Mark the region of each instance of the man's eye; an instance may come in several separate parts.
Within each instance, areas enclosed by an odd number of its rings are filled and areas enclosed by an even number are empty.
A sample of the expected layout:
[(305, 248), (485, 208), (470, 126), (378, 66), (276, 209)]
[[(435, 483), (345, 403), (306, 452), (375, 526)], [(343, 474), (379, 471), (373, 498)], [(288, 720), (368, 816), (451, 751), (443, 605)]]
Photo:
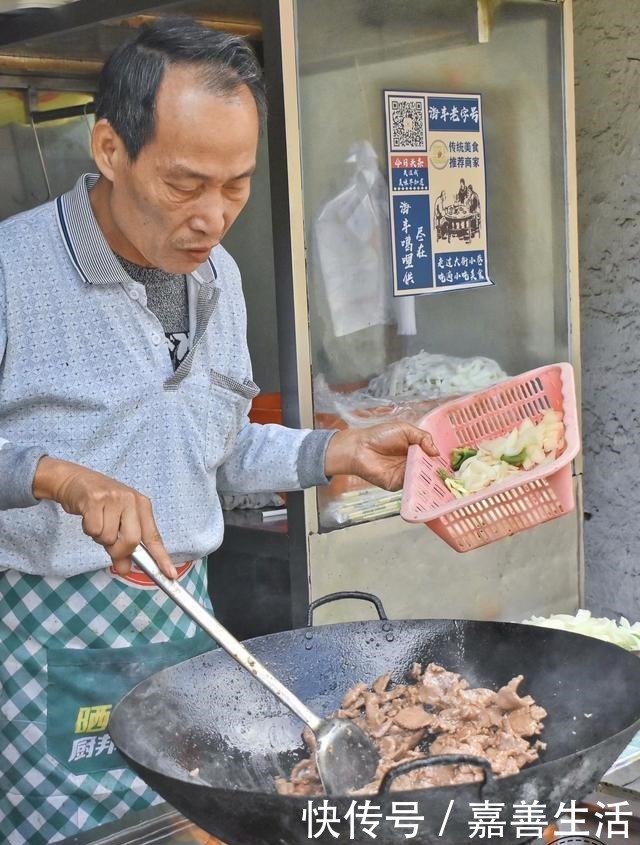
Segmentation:
[(197, 189), (193, 187), (187, 187), (176, 185), (170, 184), (170, 187), (175, 191), (181, 194), (185, 195), (189, 195), (194, 193)]
[(241, 193), (247, 189), (249, 185), (249, 179), (244, 179), (227, 184), (226, 190), (233, 193)]

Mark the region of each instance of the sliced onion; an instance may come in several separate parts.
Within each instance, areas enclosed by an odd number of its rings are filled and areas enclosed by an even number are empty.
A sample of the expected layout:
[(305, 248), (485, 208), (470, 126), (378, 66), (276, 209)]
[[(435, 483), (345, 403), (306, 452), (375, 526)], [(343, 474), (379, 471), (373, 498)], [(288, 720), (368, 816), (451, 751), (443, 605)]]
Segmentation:
[(621, 617), (619, 625), (610, 618), (593, 617), (587, 609), (580, 609), (575, 615), (563, 614), (555, 614), (548, 617), (539, 617), (533, 616), (524, 623), (528, 624), (574, 632), (612, 643), (628, 650), (640, 650), (640, 623), (636, 622), (632, 626), (625, 617)]

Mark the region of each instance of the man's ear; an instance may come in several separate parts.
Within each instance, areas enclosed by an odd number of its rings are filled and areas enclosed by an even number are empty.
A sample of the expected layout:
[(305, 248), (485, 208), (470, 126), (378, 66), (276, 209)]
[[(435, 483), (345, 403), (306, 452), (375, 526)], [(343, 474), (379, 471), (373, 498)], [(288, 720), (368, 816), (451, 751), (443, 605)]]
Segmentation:
[(122, 159), (127, 157), (123, 142), (106, 118), (100, 118), (95, 124), (92, 132), (91, 145), (93, 158), (100, 172), (107, 180), (112, 181), (115, 173), (122, 165)]

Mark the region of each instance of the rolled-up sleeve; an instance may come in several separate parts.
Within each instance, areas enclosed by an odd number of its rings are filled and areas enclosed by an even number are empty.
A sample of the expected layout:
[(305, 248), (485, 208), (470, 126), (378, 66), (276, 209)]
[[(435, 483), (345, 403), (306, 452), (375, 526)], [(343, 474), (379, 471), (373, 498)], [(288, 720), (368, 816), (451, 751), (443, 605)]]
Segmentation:
[(39, 461), (48, 452), (40, 447), (22, 446), (0, 439), (0, 510), (6, 510), (14, 508), (26, 508), (37, 504), (38, 500), (33, 496), (32, 487), (36, 468)]

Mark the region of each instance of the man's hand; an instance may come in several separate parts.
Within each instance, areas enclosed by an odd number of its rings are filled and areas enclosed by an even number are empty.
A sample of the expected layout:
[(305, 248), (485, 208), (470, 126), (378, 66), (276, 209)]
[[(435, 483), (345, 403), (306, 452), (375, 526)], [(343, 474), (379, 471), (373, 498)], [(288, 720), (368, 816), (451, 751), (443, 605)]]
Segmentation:
[(403, 483), (408, 449), (410, 445), (419, 445), (427, 455), (436, 456), (438, 452), (430, 434), (406, 422), (399, 421), (388, 424), (381, 424), (363, 428), (351, 428), (338, 432), (330, 439), (325, 456), (325, 475), (330, 476), (340, 474), (352, 474), (383, 488), (390, 490), (400, 490)]
[(82, 516), (82, 527), (85, 534), (104, 547), (111, 558), (117, 572), (123, 576), (131, 570), (130, 554), (140, 542), (144, 543), (164, 574), (171, 578), (177, 578), (177, 572), (164, 546), (154, 519), (150, 500), (133, 489), (113, 479), (74, 463), (55, 459), (45, 456), (39, 461), (33, 481), (33, 493), (36, 498), (53, 500), (59, 503), (66, 512)]

